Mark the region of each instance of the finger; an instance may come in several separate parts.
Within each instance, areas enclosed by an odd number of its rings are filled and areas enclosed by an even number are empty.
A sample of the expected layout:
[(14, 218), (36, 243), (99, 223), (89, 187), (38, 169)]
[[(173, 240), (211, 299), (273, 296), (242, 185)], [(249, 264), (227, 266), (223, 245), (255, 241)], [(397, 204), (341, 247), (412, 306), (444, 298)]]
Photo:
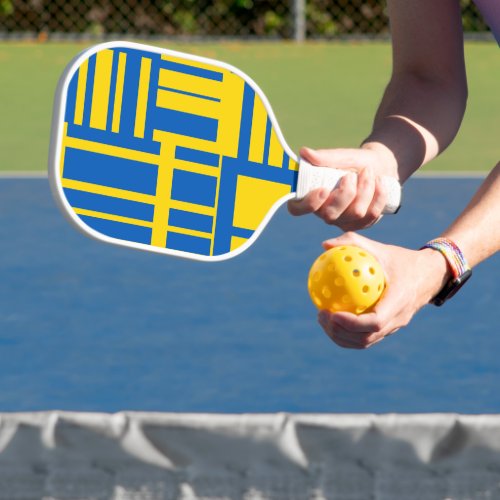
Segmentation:
[(350, 230), (365, 229), (375, 225), (383, 216), (383, 211), (386, 205), (387, 197), (384, 189), (379, 177), (375, 176), (374, 181), (373, 197), (364, 217), (357, 220), (356, 223), (344, 225), (344, 229)]
[(332, 331), (333, 336), (347, 343), (354, 345), (359, 349), (366, 349), (378, 343), (385, 338), (385, 336), (389, 335), (397, 331), (397, 328), (390, 333), (376, 332), (375, 333), (369, 332), (354, 332), (346, 330), (333, 320)]
[(352, 231), (348, 231), (340, 236), (326, 240), (322, 244), (325, 249), (332, 248), (336, 246), (349, 245), (356, 245), (361, 246), (367, 250), (369, 250), (371, 240), (367, 238)]
[(359, 149), (347, 148), (325, 149), (314, 149), (302, 147), (299, 152), (300, 156), (312, 164), (320, 166), (327, 166), (337, 168), (347, 168), (357, 171), (366, 166), (369, 154), (365, 151)]
[(330, 190), (324, 188), (314, 190), (309, 193), (303, 198), (299, 200), (290, 200), (287, 205), (290, 214), (296, 216), (304, 215), (309, 213), (316, 212), (325, 202), (330, 194)]
[(380, 336), (376, 338), (373, 338), (375, 339), (369, 341), (365, 347), (365, 349), (366, 349), (370, 348), (379, 343), (385, 339), (385, 336)]
[(378, 217), (374, 218), (370, 218), (370, 220), (366, 219), (366, 224), (363, 229), (367, 229), (373, 226), (379, 222), (382, 219), (383, 215), (384, 214), (380, 214)]
[(387, 202), (387, 194), (385, 190), (381, 181), (380, 177), (376, 176), (375, 181), (375, 185), (373, 197), (372, 202), (367, 212), (367, 216), (373, 220), (378, 219), (382, 216), (382, 214)]
[[(388, 283), (381, 298), (374, 308), (372, 313), (377, 315), (379, 324), (379, 332), (385, 335), (391, 334), (395, 332), (400, 328), (406, 326), (410, 321), (417, 309), (412, 306), (413, 300), (408, 301), (408, 298), (396, 285), (393, 289)], [(408, 302), (411, 304), (408, 306)]]
[(377, 313), (373, 312), (358, 315), (348, 312), (339, 312), (335, 314), (335, 322), (338, 327), (352, 333), (359, 334), (368, 335), (381, 332), (385, 325), (384, 320)]
[(399, 331), (400, 329), (399, 327), (392, 330), (392, 331), (386, 334), (386, 338), (388, 336), (390, 336)]
[(367, 229), (375, 224), (380, 218), (373, 220), (365, 218), (353, 221), (349, 222), (344, 222), (343, 219), (339, 219), (336, 224), (341, 230), (346, 231), (359, 231)]
[(357, 177), (356, 196), (350, 205), (344, 212), (342, 217), (347, 223), (351, 221), (359, 221), (364, 219), (373, 200), (375, 191), (375, 176), (372, 170), (364, 167), (358, 174)]
[(320, 166), (326, 166), (326, 155), (324, 150), (317, 150), (306, 147), (302, 147), (299, 151), (299, 156), (307, 161), (313, 165)]
[(337, 338), (328, 335), (331, 340), (336, 344), (341, 347), (348, 349), (353, 349), (360, 350), (364, 348), (354, 343), (350, 342)]
[(333, 225), (354, 199), (356, 195), (356, 189), (357, 183), (356, 178), (356, 174), (352, 173), (348, 173), (342, 177), (338, 185), (330, 194), (321, 207), (317, 210), (316, 214), (322, 218), (326, 222)]
[(358, 334), (354, 334), (346, 330), (337, 324), (334, 319), (335, 318), (335, 314), (328, 311), (321, 311), (318, 315), (318, 321), (323, 328), (325, 332), (334, 342), (344, 347), (360, 349), (365, 348), (367, 343), (365, 336)]
[[(371, 209), (376, 191), (376, 177), (371, 168), (366, 168), (361, 170), (357, 177), (357, 190), (356, 195), (353, 201), (337, 219), (336, 225), (345, 231), (351, 231), (363, 229), (369, 227), (375, 223), (380, 217), (380, 213), (372, 214)], [(380, 208), (382, 212), (384, 207)]]
[(387, 287), (378, 303), (377, 303), (372, 312), (357, 315), (347, 312), (341, 312), (335, 313), (334, 322), (341, 328), (349, 332), (368, 336), (370, 341), (384, 336), (395, 331), (405, 324), (401, 317), (398, 305), (401, 301), (399, 296), (395, 295), (390, 292), (390, 287)]
[(359, 349), (366, 349), (383, 340), (384, 336), (379, 334), (356, 334), (346, 331), (341, 328), (337, 328), (335, 329), (325, 330), (328, 336), (336, 343), (345, 347)]
[(334, 342), (343, 347), (359, 349), (366, 349), (382, 341), (385, 337), (394, 333), (400, 329), (391, 327), (386, 331), (378, 331), (374, 332), (370, 331), (355, 331), (346, 329), (341, 322), (337, 321), (342, 314), (359, 317), (350, 313), (334, 313), (324, 310), (318, 316), (318, 320), (325, 332)]
[(373, 334), (369, 336), (364, 338), (365, 344), (365, 348), (369, 348), (379, 343), (387, 337), (399, 330), (399, 328), (395, 328), (395, 329), (388, 333), (381, 333)]
[(333, 325), (330, 331), (332, 338), (334, 337), (350, 345), (359, 349), (365, 348), (369, 343), (369, 338), (370, 334), (356, 333), (350, 332), (341, 327), (337, 325)]
[(323, 327), (323, 329), (329, 338), (335, 343), (341, 347), (345, 348), (356, 349), (361, 349), (363, 348), (357, 340), (341, 334), (338, 332), (327, 327)]

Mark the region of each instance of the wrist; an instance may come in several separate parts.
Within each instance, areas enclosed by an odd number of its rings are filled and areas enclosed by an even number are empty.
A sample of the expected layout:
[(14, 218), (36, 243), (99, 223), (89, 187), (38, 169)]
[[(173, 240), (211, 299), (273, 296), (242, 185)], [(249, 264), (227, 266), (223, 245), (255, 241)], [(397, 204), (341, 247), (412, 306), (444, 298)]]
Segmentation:
[(382, 143), (375, 141), (371, 141), (367, 139), (361, 146), (361, 149), (372, 151), (377, 155), (379, 168), (377, 170), (376, 174), (382, 176), (387, 176), (395, 178), (399, 180), (398, 165), (397, 160), (392, 150)]
[(420, 269), (425, 269), (426, 271), (424, 276), (425, 284), (424, 286), (426, 291), (425, 298), (426, 303), (430, 302), (443, 288), (452, 277), (452, 274), (446, 259), (441, 253), (429, 248), (424, 248), (418, 251), (423, 261), (420, 266)]

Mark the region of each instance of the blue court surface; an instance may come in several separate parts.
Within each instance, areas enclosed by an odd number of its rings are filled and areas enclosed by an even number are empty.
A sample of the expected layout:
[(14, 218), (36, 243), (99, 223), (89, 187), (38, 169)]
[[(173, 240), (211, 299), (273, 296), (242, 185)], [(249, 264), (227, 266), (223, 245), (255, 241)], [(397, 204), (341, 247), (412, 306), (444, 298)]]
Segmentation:
[[(409, 326), (368, 351), (343, 350), (331, 342), (316, 323), (316, 311), (308, 296), (305, 284), (309, 267), (322, 250), (319, 242), (340, 232), (312, 216), (294, 219), (283, 206), (251, 249), (236, 258), (222, 263), (201, 263), (105, 245), (82, 236), (67, 223), (53, 203), (47, 179), (0, 179), (0, 411), (25, 411), (51, 409), (112, 412), (122, 410), (203, 412), (449, 412), (476, 413), (500, 411), (500, 279), (500, 255), (478, 266), (470, 282), (455, 299), (439, 309), (428, 305)], [(417, 248), (443, 230), (465, 205), (481, 179), (411, 179), (404, 188), (404, 205), (397, 216), (389, 216), (365, 234), (381, 241)]]

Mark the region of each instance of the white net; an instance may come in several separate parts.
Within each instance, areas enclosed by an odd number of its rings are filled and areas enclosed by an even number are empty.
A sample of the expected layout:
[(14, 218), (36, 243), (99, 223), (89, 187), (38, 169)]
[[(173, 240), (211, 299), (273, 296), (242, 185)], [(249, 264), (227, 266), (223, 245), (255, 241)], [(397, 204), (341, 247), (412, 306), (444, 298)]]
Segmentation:
[(44, 412), (42, 413), (0, 414), (0, 500), (175, 500), (211, 499), (275, 500), (495, 500), (500, 498), (500, 416), (469, 416), (446, 414), (402, 415), (290, 415), (286, 414), (250, 415), (127, 413), (107, 414)]

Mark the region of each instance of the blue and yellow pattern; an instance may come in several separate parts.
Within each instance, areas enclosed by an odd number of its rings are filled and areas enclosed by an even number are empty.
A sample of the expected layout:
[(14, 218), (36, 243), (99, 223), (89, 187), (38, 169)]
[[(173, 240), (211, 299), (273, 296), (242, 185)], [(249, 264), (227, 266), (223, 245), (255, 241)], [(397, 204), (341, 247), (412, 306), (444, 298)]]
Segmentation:
[(279, 141), (261, 98), (243, 78), (226, 68), (173, 55), (126, 47), (113, 47), (98, 51), (82, 63), (69, 82), (65, 112), (60, 165), (61, 183), (67, 200), (81, 221), (100, 233), (116, 239), (205, 256), (221, 256), (238, 248), (250, 238), (274, 203), (296, 188), (298, 164), (287, 155)]

